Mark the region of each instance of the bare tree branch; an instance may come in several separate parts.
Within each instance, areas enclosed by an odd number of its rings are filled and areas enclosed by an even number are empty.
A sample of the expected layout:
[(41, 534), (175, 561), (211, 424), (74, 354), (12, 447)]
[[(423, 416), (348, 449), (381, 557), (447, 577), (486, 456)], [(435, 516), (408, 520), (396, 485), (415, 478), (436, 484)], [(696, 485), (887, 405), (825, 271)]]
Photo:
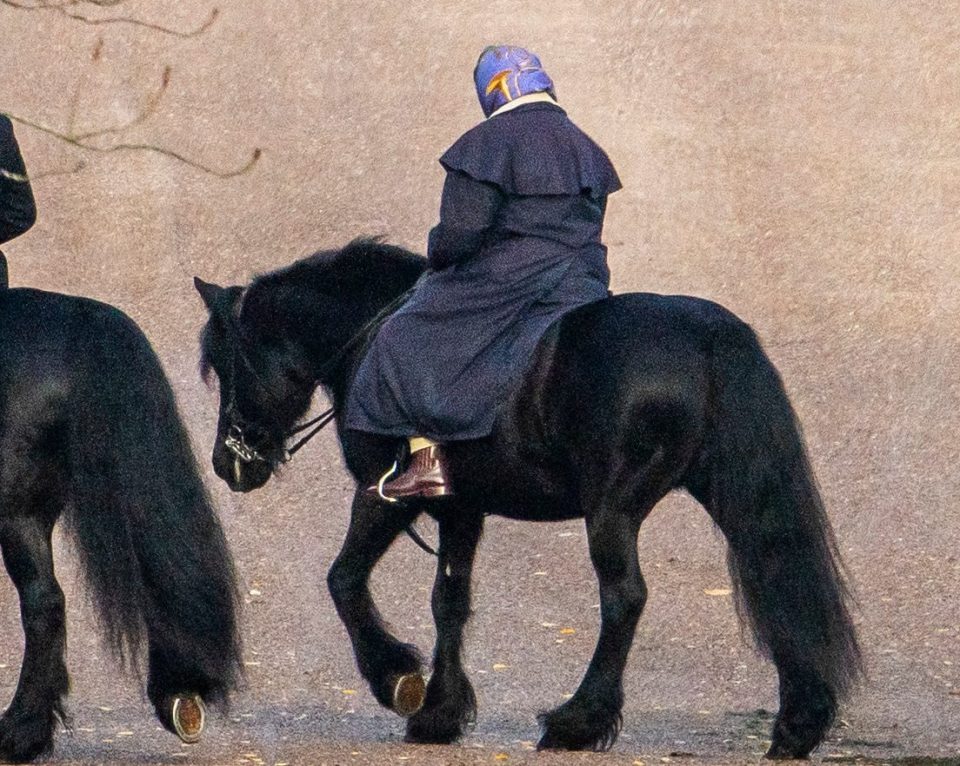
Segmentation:
[(115, 16), (100, 18), (95, 18), (70, 10), (84, 2), (99, 7), (112, 7), (120, 5), (125, 0), (60, 0), (34, 0), (33, 5), (17, 0), (0, 0), (0, 4), (20, 10), (29, 11), (54, 11), (66, 17), (89, 25), (126, 24), (149, 29), (182, 38), (192, 38), (202, 34), (213, 25), (219, 14), (219, 8), (213, 8), (209, 18), (194, 30), (182, 31), (127, 16)]
[(70, 175), (78, 173), (82, 171), (86, 165), (86, 161), (80, 160), (71, 168), (64, 168), (56, 170), (52, 170), (30, 173), (29, 180), (35, 182), (43, 178), (55, 176)]
[[(116, 136), (142, 123), (155, 112), (169, 85), (172, 72), (170, 65), (163, 69), (160, 86), (147, 97), (141, 109), (130, 119), (120, 124), (77, 132), (76, 125), (80, 102), (89, 73), (81, 75), (70, 101), (66, 129), (54, 128), (14, 114), (6, 114), (11, 120), (44, 133), (84, 151), (105, 154), (119, 151), (150, 152), (167, 156), (189, 166), (219, 178), (229, 178), (248, 172), (261, 157), (261, 148), (255, 148), (246, 163), (237, 168), (227, 170), (217, 169), (174, 150), (147, 143), (119, 142), (104, 146), (100, 139)], [(0, 4), (23, 10), (52, 10), (61, 12), (72, 19), (87, 20), (67, 10), (84, 4), (102, 7), (117, 7), (127, 0), (25, 0), (0, 0)], [(218, 15), (218, 9), (214, 8), (208, 21), (200, 28), (188, 34), (123, 17), (95, 20), (89, 23), (105, 23), (124, 22), (133, 23), (180, 37), (193, 37), (206, 31)], [(85, 166), (86, 162), (82, 160), (71, 169), (58, 169), (30, 175), (31, 179), (80, 172)], [(102, 59), (104, 40), (99, 36), (91, 53), (91, 60), (96, 67)], [(12, 178), (6, 171), (0, 171)], [(15, 180), (29, 180), (25, 177)]]
[(142, 151), (156, 153), (173, 158), (189, 166), (207, 173), (219, 178), (231, 178), (247, 172), (254, 166), (263, 153), (260, 148), (255, 148), (249, 160), (241, 167), (229, 170), (219, 170), (187, 157), (179, 152), (150, 144), (136, 143), (121, 143), (103, 147), (84, 142), (90, 139), (68, 134), (10, 113), (5, 113), (11, 120), (42, 132), (83, 150), (104, 154), (119, 151)]

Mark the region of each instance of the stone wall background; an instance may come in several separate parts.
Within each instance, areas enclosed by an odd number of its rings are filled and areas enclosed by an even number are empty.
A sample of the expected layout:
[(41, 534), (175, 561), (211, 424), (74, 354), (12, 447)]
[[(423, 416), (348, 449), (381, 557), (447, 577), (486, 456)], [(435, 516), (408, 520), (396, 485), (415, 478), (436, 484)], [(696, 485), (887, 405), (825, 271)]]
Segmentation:
[[(303, 452), (281, 481), (249, 497), (232, 497), (207, 468), (217, 399), (196, 377), (196, 337), (205, 317), (190, 277), (235, 284), (318, 249), (371, 233), (420, 251), (436, 216), (443, 174), (436, 157), (480, 116), (469, 77), (477, 54), (489, 42), (516, 42), (538, 51), (573, 119), (609, 151), (626, 187), (610, 201), (606, 232), (615, 289), (696, 294), (726, 305), (758, 329), (793, 398), (858, 597), (873, 681), (851, 706), (852, 723), (902, 743), (928, 741), (935, 723), (941, 743), (960, 742), (958, 652), (960, 574), (958, 492), (960, 257), (960, 14), (954, 2), (600, 0), (340, 2), (230, 0), (204, 35), (183, 39), (127, 24), (87, 25), (48, 11), (24, 11), (0, 4), (0, 110), (63, 128), (77, 99), (77, 127), (119, 124), (136, 116), (169, 63), (171, 83), (154, 115), (122, 136), (167, 147), (221, 168), (241, 166), (255, 146), (264, 154), (252, 172), (224, 181), (155, 153), (85, 153), (21, 125), (17, 132), (31, 172), (40, 175), (87, 163), (81, 171), (39, 178), (34, 184), (41, 218), (33, 231), (7, 248), (13, 283), (97, 297), (129, 312), (155, 343), (173, 383), (249, 587), (248, 646), (255, 660), (247, 701), (310, 698), (336, 712), (342, 701), (336, 686), (360, 684), (322, 580), (345, 528), (351, 484), (330, 434)], [(772, 672), (739, 640), (729, 602), (702, 593), (725, 583), (722, 543), (693, 501), (680, 496), (666, 501), (641, 532), (641, 554), (652, 592), (629, 669), (627, 747), (651, 711), (776, 707)], [(532, 714), (574, 689), (596, 636), (595, 587), (579, 523), (544, 528), (492, 519), (483, 546), (468, 657), (478, 670), (498, 659), (515, 667), (550, 666), (539, 678), (491, 673), (477, 678), (483, 712), (514, 716), (532, 739)], [(385, 610), (401, 631), (428, 647), (430, 563), (411, 545), (397, 544), (376, 576)], [(123, 13), (186, 30), (206, 20), (213, 4), (129, 0)], [(71, 589), (71, 642), (85, 657), (100, 658), (78, 589)], [(74, 661), (75, 690), (89, 705), (104, 698), (94, 669)], [(577, 637), (559, 645), (544, 622), (576, 625)], [(15, 684), (16, 646), (8, 646), (0, 686)], [(381, 715), (365, 690), (350, 703), (359, 714)], [(0, 618), (15, 632), (16, 611), (8, 607)], [(517, 636), (504, 638), (501, 621), (512, 623)], [(3, 602), (13, 605), (11, 588), (2, 583)], [(101, 60), (90, 55), (102, 36)]]

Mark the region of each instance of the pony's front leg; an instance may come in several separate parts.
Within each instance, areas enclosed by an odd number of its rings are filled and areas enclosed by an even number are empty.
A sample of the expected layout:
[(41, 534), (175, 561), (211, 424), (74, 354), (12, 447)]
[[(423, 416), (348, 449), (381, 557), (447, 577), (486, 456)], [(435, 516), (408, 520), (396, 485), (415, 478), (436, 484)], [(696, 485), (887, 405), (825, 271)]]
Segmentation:
[(328, 574), (328, 586), (339, 615), (350, 637), (359, 670), (368, 682), (375, 697), (383, 705), (402, 715), (412, 715), (422, 706), (424, 697), (424, 687), (421, 656), (414, 645), (402, 643), (385, 629), (368, 587), (370, 572), (396, 537), (415, 519), (419, 512), (399, 505), (389, 505), (365, 495), (359, 488), (353, 502), (350, 523), (345, 541)]
[(51, 544), (52, 523), (36, 517), (16, 517), (0, 522), (0, 545), (5, 566), (19, 594), (25, 641), (24, 656), (17, 688), (11, 703), (0, 719), (0, 759), (17, 762), (29, 761), (51, 749), (57, 718), (63, 718), (63, 699), (68, 692), (69, 682), (64, 657), (66, 641), (64, 596), (55, 578)]
[(432, 674), (428, 687), (424, 707), (407, 722), (407, 740), (414, 742), (449, 743), (459, 738), (465, 726), (475, 719), (476, 702), (473, 690), (462, 666), (460, 654), (464, 627), (469, 617), (471, 577), (475, 553), (482, 531), (483, 513), (469, 513), (462, 507), (448, 507), (439, 521), (439, 554), (436, 577), (432, 597), (432, 606), (437, 635)]

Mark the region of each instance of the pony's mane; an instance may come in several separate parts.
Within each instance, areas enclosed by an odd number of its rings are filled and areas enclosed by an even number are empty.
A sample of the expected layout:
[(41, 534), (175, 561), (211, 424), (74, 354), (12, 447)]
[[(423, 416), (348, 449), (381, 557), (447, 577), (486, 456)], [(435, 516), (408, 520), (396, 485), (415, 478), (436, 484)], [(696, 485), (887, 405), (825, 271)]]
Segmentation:
[(288, 286), (307, 286), (317, 288), (323, 292), (343, 294), (365, 284), (370, 286), (382, 281), (388, 283), (383, 286), (390, 290), (395, 276), (416, 278), (425, 268), (426, 262), (423, 257), (400, 247), (384, 243), (381, 236), (358, 237), (340, 249), (320, 250), (289, 265), (273, 271), (259, 274), (255, 277), (247, 291), (247, 301), (254, 294), (265, 288)]
[[(353, 240), (341, 249), (321, 250), (279, 269), (256, 275), (244, 293), (242, 311), (269, 316), (283, 303), (288, 305), (300, 295), (304, 301), (315, 301), (317, 294), (328, 295), (340, 302), (352, 300), (366, 313), (372, 312), (409, 288), (424, 271), (427, 263), (424, 257), (397, 246), (384, 243), (381, 237), (362, 237)], [(209, 323), (201, 333), (200, 375), (208, 385), (212, 365), (209, 352), (210, 328)]]

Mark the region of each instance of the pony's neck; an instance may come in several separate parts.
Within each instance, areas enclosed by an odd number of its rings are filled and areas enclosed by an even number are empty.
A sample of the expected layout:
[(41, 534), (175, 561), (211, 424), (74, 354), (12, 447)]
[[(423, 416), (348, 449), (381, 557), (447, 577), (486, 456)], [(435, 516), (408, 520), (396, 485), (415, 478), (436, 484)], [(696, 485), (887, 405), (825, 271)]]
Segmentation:
[[(425, 259), (400, 248), (375, 242), (360, 240), (333, 254), (325, 253), (308, 258), (302, 283), (307, 289), (305, 301), (323, 309), (311, 311), (309, 305), (299, 313), (308, 318), (293, 328), (301, 344), (308, 352), (315, 365), (314, 374), (315, 380), (323, 376), (322, 385), (332, 397), (337, 410), (343, 406), (353, 375), (366, 349), (370, 333), (375, 333), (379, 324), (375, 321), (380, 314), (413, 286), (426, 269)], [(335, 349), (332, 353), (340, 356), (331, 367), (331, 349)]]

